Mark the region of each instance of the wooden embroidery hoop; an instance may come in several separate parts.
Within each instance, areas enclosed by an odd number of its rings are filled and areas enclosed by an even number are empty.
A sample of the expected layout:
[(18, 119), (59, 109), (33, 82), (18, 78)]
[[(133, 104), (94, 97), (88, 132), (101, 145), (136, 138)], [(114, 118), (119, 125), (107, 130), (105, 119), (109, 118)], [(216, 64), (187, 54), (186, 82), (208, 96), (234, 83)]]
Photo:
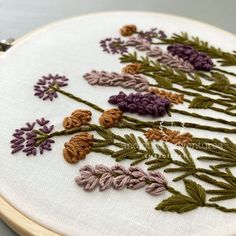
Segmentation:
[[(46, 236), (60, 236), (60, 235), (42, 226), (21, 213), (7, 202), (7, 200), (0, 196), (0, 219), (3, 221), (16, 232), (20, 235), (27, 236), (41, 235)], [(19, 42), (23, 41), (28, 38), (30, 38), (33, 34), (38, 33), (47, 29), (53, 26), (74, 18), (80, 18), (88, 16), (88, 15), (93, 16), (104, 14), (120, 13), (124, 12), (137, 13), (137, 11), (123, 11), (121, 12), (116, 11), (112, 12), (103, 12), (87, 14), (82, 16), (76, 17), (72, 17), (62, 20), (51, 23), (45, 26), (39, 28), (29, 33), (15, 41), (14, 44), (18, 45)], [(142, 11), (138, 13), (149, 14), (155, 14), (180, 18), (184, 19), (188, 19), (192, 21), (199, 22), (195, 20), (184, 17), (174, 16), (169, 14), (165, 14), (156, 12), (148, 12)], [(230, 35), (236, 37), (236, 35), (218, 28), (211, 25), (200, 22), (210, 27), (222, 31), (222, 33)], [(15, 45), (12, 49), (17, 48)]]

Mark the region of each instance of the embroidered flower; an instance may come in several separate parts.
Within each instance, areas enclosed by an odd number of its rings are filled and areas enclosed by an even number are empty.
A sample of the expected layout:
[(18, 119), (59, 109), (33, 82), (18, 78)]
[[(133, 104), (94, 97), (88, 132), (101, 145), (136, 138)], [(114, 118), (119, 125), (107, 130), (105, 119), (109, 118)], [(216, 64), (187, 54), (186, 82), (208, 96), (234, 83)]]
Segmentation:
[(114, 72), (98, 71), (94, 70), (89, 73), (86, 73), (83, 77), (87, 80), (89, 84), (93, 85), (108, 86), (119, 86), (125, 88), (131, 88), (139, 92), (147, 90), (149, 85), (148, 80), (142, 75), (136, 74), (134, 75), (126, 73), (122, 73), (120, 74)]
[(126, 44), (129, 46), (134, 46), (137, 50), (141, 51), (145, 51), (150, 49), (151, 45), (149, 41), (147, 39), (137, 36), (133, 36), (128, 39)]
[(152, 42), (153, 38), (158, 38), (163, 39), (167, 37), (165, 33), (163, 33), (165, 32), (161, 30), (157, 31), (157, 28), (151, 28), (150, 30), (146, 31), (142, 31), (138, 32), (138, 36), (142, 38), (148, 40), (146, 41)]
[(137, 29), (135, 25), (124, 25), (120, 30), (120, 34), (123, 36), (130, 36), (137, 31)]
[(168, 46), (167, 49), (172, 55), (176, 55), (184, 60), (190, 62), (188, 63), (192, 64), (195, 70), (210, 71), (214, 65), (211, 59), (206, 53), (200, 52), (199, 52), (191, 46), (182, 44), (174, 44)]
[(139, 189), (146, 186), (146, 192), (152, 195), (158, 195), (167, 189), (166, 188), (167, 182), (163, 175), (158, 172), (151, 172), (145, 173), (141, 168), (137, 167), (132, 167), (126, 168), (120, 165), (115, 165), (110, 168), (101, 164), (94, 167), (90, 165), (83, 166), (80, 170), (80, 176), (75, 177), (75, 182), (86, 191), (93, 191), (98, 187), (100, 191), (106, 190), (112, 187), (116, 190), (121, 190), (125, 188), (135, 190)]
[(88, 110), (85, 110), (77, 109), (69, 117), (65, 117), (63, 121), (63, 126), (65, 129), (78, 128), (84, 125), (88, 124), (91, 119), (91, 117), (92, 113)]
[(39, 79), (36, 85), (34, 85), (34, 91), (35, 91), (34, 95), (39, 97), (40, 99), (44, 100), (48, 100), (52, 101), (54, 99), (58, 97), (57, 93), (53, 87), (57, 87), (58, 88), (67, 86), (68, 84), (67, 85), (68, 78), (64, 77), (66, 76), (61, 76), (57, 74), (55, 75), (50, 74), (47, 76), (41, 76), (43, 77)]
[(182, 134), (181, 135), (179, 131), (177, 131), (164, 128), (163, 129), (157, 128), (152, 128), (154, 129), (150, 129), (144, 133), (145, 137), (149, 140), (151, 141), (155, 140), (158, 141), (160, 140), (168, 142), (175, 144), (184, 146), (191, 142), (192, 140), (192, 136), (191, 134), (187, 132)]
[(142, 65), (139, 63), (135, 63), (133, 64), (129, 64), (122, 69), (122, 72), (125, 73), (131, 74), (133, 75), (138, 74), (140, 70)]
[(180, 94), (174, 93), (159, 89), (156, 87), (150, 87), (149, 86), (148, 91), (157, 95), (163, 98), (167, 98), (171, 103), (176, 104), (182, 104), (184, 100), (184, 94)]
[(104, 52), (115, 54), (123, 54), (129, 51), (125, 42), (119, 38), (107, 38), (105, 39), (100, 41), (100, 45), (103, 49)]
[(70, 139), (70, 141), (64, 144), (64, 148), (63, 153), (64, 159), (69, 163), (73, 164), (78, 162), (86, 157), (86, 156), (90, 151), (92, 146), (93, 140), (93, 135), (85, 132), (81, 132)]
[(21, 128), (15, 130), (13, 134), (13, 138), (11, 141), (12, 154), (16, 153), (20, 151), (24, 152), (27, 156), (32, 155), (36, 155), (38, 151), (42, 154), (46, 151), (51, 151), (51, 144), (55, 142), (51, 138), (47, 138), (47, 135), (51, 133), (54, 127), (53, 125), (49, 125), (50, 121), (45, 119), (46, 118), (42, 118), (40, 119), (35, 120), (37, 121), (31, 123), (27, 122), (25, 126)]
[(109, 103), (117, 105), (120, 110), (124, 112), (138, 113), (140, 115), (151, 115), (155, 117), (160, 117), (165, 115), (170, 105), (170, 103), (168, 99), (162, 98), (154, 94), (150, 93), (143, 94), (139, 93), (132, 93), (128, 95), (127, 96), (124, 92), (120, 92), (118, 95), (114, 95), (110, 97), (108, 101)]
[(105, 111), (104, 111), (100, 117), (99, 120), (100, 125), (106, 128), (110, 128), (116, 126), (121, 121), (122, 115), (122, 111), (121, 111), (118, 109), (110, 109)]

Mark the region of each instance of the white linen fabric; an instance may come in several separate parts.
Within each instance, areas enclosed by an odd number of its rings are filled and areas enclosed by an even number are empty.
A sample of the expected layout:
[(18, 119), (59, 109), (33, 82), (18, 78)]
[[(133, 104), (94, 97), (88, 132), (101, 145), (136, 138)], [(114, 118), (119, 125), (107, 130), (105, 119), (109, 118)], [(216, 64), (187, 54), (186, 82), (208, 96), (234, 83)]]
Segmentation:
[[(39, 223), (63, 235), (156, 235), (165, 236), (174, 235), (178, 236), (189, 235), (210, 235), (219, 236), (236, 234), (235, 214), (223, 213), (214, 209), (201, 208), (182, 215), (157, 211), (154, 208), (161, 200), (168, 197), (170, 193), (166, 193), (159, 197), (148, 196), (143, 189), (136, 191), (127, 190), (119, 191), (109, 190), (101, 193), (97, 191), (90, 193), (85, 192), (75, 184), (74, 177), (79, 174), (79, 168), (86, 164), (104, 164), (110, 166), (115, 164), (114, 160), (108, 156), (92, 153), (84, 160), (75, 165), (71, 165), (65, 162), (62, 155), (63, 144), (71, 137), (61, 137), (55, 138), (56, 143), (52, 145), (53, 151), (34, 157), (27, 157), (22, 153), (11, 155), (9, 142), (14, 129), (22, 126), (28, 121), (33, 121), (37, 118), (46, 117), (55, 125), (55, 130), (61, 130), (63, 117), (67, 116), (75, 109), (88, 107), (71, 100), (61, 95), (52, 102), (44, 102), (33, 95), (33, 86), (42, 75), (59, 73), (66, 76), (70, 79), (69, 84), (65, 89), (104, 108), (112, 107), (107, 102), (108, 97), (119, 92), (122, 88), (114, 88), (91, 86), (81, 77), (86, 73), (94, 69), (120, 72), (123, 66), (119, 62), (118, 56), (104, 53), (99, 46), (99, 41), (107, 37), (116, 37), (119, 33), (119, 28), (125, 24), (136, 24), (141, 30), (156, 27), (163, 30), (169, 35), (174, 32), (187, 31), (192, 35), (196, 35), (216, 46), (228, 51), (235, 50), (236, 37), (223, 31), (198, 22), (162, 14), (126, 12), (119, 12), (115, 13), (95, 14), (71, 19), (50, 25), (26, 37), (6, 53), (0, 57), (0, 107), (1, 111), (0, 122), (0, 194), (22, 213)], [(219, 124), (182, 116), (174, 114), (171, 118), (167, 116), (166, 120), (174, 120), (187, 121), (224, 127)], [(189, 129), (195, 136), (224, 139), (225, 134)], [(231, 120), (235, 119), (212, 111), (199, 110), (200, 113)], [(166, 174), (169, 184), (174, 186), (178, 189), (184, 190), (182, 183), (172, 183), (173, 174)], [(222, 205), (229, 207), (236, 207), (235, 201), (222, 202)], [(100, 113), (93, 111), (93, 123), (97, 122)], [(235, 134), (226, 136), (236, 142)], [(197, 162), (199, 166), (208, 167), (207, 163)], [(191, 151), (195, 160), (199, 153), (195, 151)], [(120, 163), (128, 166), (130, 161)], [(118, 130), (114, 131), (118, 133), (125, 133)], [(187, 105), (179, 105), (181, 109)], [(140, 167), (147, 168), (142, 163)], [(231, 71), (236, 71), (232, 66)]]

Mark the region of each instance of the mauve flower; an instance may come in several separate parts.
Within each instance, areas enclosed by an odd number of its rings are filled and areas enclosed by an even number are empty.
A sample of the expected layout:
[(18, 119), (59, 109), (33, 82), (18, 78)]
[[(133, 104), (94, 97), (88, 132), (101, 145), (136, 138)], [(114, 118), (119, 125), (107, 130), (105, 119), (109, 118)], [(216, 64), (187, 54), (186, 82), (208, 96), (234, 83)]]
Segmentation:
[(123, 54), (127, 52), (128, 52), (127, 46), (125, 42), (126, 41), (121, 40), (121, 38), (107, 38), (105, 39), (100, 41), (100, 45), (103, 49), (104, 52), (115, 54)]
[(172, 55), (176, 55), (184, 60), (188, 62), (193, 66), (195, 70), (210, 71), (214, 65), (212, 60), (211, 59), (206, 53), (200, 52), (195, 49), (191, 46), (182, 44), (174, 44), (168, 46), (167, 49)]
[(114, 95), (109, 98), (108, 102), (112, 104), (117, 105), (120, 110), (124, 112), (138, 113), (140, 115), (150, 115), (156, 117), (160, 117), (165, 115), (170, 106), (170, 103), (168, 99), (162, 98), (154, 94), (150, 93), (143, 94), (139, 93), (131, 93), (127, 96), (124, 92), (120, 92), (118, 95)]
[(41, 136), (46, 135), (51, 133), (54, 128), (54, 126), (49, 124), (50, 121), (45, 119), (46, 118), (43, 118), (39, 119), (35, 120), (37, 121), (31, 123), (27, 122), (25, 126), (19, 129), (16, 129), (12, 136), (13, 136), (13, 139), (9, 142), (11, 142), (12, 154), (13, 154), (20, 151), (25, 152), (27, 156), (32, 155), (36, 155), (38, 150), (40, 154), (43, 154), (45, 150), (46, 151), (51, 151), (51, 144), (55, 142), (51, 138), (41, 139), (42, 140), (38, 145), (37, 143), (37, 139), (41, 134)]
[(130, 189), (134, 190), (139, 189), (145, 186), (146, 184), (146, 182), (144, 181), (139, 180), (141, 179), (130, 179), (130, 180), (127, 184), (127, 188)]
[(133, 36), (129, 38), (127, 42), (127, 45), (130, 46), (134, 46), (137, 50), (142, 51), (144, 51), (149, 50), (151, 45), (149, 41), (145, 39), (138, 36)]
[(155, 196), (159, 195), (167, 189), (163, 186), (160, 187), (157, 183), (153, 183), (149, 185), (148, 185), (145, 190), (146, 192), (150, 194)]
[(50, 74), (47, 76), (42, 76), (34, 86), (34, 91), (35, 91), (34, 95), (39, 97), (40, 99), (44, 100), (48, 100), (52, 101), (54, 99), (58, 97), (57, 93), (53, 87), (57, 87), (58, 88), (67, 86), (68, 84), (67, 85), (68, 78), (64, 77), (66, 76), (61, 76), (57, 74), (55, 75)]

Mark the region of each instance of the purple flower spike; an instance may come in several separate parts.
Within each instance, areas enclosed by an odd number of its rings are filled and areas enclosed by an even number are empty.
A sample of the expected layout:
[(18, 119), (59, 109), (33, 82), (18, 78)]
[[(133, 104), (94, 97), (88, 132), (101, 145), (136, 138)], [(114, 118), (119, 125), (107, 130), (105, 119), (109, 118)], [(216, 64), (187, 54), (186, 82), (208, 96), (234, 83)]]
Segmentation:
[(118, 95), (114, 95), (109, 98), (108, 102), (112, 104), (117, 105), (120, 110), (124, 112), (137, 113), (140, 115), (150, 115), (154, 117), (161, 117), (165, 115), (170, 106), (170, 103), (168, 99), (162, 98), (154, 94), (150, 93), (143, 94), (139, 93), (131, 93), (127, 96), (124, 92), (120, 92)]
[(100, 41), (100, 45), (103, 49), (103, 51), (108, 53), (115, 54), (123, 54), (127, 52), (128, 52), (127, 46), (125, 42), (119, 38), (107, 38), (105, 39)]
[[(59, 74), (53, 75), (49, 74), (48, 76), (42, 76), (42, 78), (38, 80), (37, 84), (35, 85), (34, 86), (34, 91), (35, 91), (34, 95), (39, 97), (39, 98), (43, 100), (47, 100), (54, 101), (52, 100), (58, 97), (57, 92), (52, 88), (54, 87), (61, 88), (59, 87), (64, 87), (68, 85), (67, 82), (68, 80), (69, 79), (64, 76), (57, 75)], [(45, 121), (41, 121), (39, 122), (43, 122)]]
[(168, 52), (175, 56), (176, 55), (184, 60), (188, 62), (193, 66), (195, 70), (210, 71), (214, 65), (211, 59), (206, 53), (200, 52), (195, 49), (191, 46), (182, 44), (174, 44), (167, 47)]
[(157, 28), (151, 28), (150, 30), (146, 31), (142, 31), (138, 32), (138, 35), (139, 37), (144, 39), (150, 42), (152, 42), (153, 38), (158, 38), (163, 39), (167, 37), (165, 33), (163, 33), (165, 32), (161, 30), (157, 31)]
[(46, 118), (41, 118), (32, 123), (27, 122), (25, 126), (19, 129), (16, 129), (12, 136), (13, 136), (13, 138), (10, 142), (11, 144), (12, 154), (22, 151), (24, 153), (28, 156), (31, 155), (36, 155), (38, 150), (40, 154), (43, 154), (45, 150), (46, 151), (51, 151), (51, 144), (55, 141), (50, 138), (45, 137), (40, 143), (37, 143), (38, 137), (41, 136), (46, 135), (51, 133), (54, 127), (53, 125), (49, 125), (50, 121), (45, 119)]

